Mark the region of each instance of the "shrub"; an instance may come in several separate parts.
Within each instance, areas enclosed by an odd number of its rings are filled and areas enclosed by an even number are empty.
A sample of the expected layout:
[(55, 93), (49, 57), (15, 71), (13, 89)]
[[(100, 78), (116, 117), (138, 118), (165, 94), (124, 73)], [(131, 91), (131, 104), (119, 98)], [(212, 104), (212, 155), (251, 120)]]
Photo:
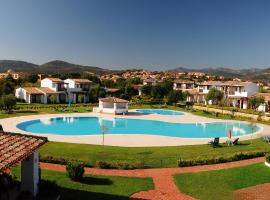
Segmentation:
[(72, 161), (74, 162), (68, 162), (66, 167), (67, 175), (71, 180), (76, 181), (80, 181), (82, 179), (84, 172), (84, 165), (80, 162), (76, 162)]
[(0, 100), (0, 109), (4, 110), (7, 113), (11, 113), (11, 111), (15, 108), (16, 104), (16, 99), (14, 95), (10, 94), (8, 95), (3, 95)]
[[(256, 152), (242, 153), (243, 152), (236, 154), (231, 157), (226, 158), (222, 157), (213, 158), (207, 159), (203, 159), (185, 160), (180, 159), (177, 161), (177, 165), (180, 167), (194, 166), (201, 165), (208, 165), (222, 163), (236, 161), (248, 159), (259, 157), (261, 157), (265, 155), (265, 152)], [(270, 160), (270, 155), (269, 157), (269, 162)]]
[(97, 167), (101, 169), (110, 169), (114, 168), (112, 164), (108, 162), (104, 161), (97, 161), (96, 164)]

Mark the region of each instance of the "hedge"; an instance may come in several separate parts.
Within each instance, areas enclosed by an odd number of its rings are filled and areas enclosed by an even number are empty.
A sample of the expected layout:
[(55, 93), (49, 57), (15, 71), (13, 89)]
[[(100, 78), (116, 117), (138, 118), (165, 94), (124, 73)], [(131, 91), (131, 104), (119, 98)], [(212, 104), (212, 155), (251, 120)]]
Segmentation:
[(225, 158), (223, 157), (219, 157), (208, 159), (203, 159), (185, 160), (180, 159), (177, 161), (177, 165), (180, 167), (196, 166), (201, 165), (209, 165), (213, 164), (224, 163), (229, 162), (242, 160), (265, 156), (267, 152), (256, 152), (244, 153), (240, 152), (242, 153), (238, 153), (230, 157)]

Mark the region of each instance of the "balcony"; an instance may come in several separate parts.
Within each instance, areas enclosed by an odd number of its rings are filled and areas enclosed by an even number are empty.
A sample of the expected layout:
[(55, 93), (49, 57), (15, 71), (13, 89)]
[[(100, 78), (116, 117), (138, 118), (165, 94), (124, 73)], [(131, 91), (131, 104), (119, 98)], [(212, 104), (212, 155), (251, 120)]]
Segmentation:
[(233, 98), (233, 96), (242, 97), (248, 97), (248, 93), (243, 91), (244, 92), (234, 91), (236, 92), (230, 91), (228, 95), (228, 96), (232, 96)]

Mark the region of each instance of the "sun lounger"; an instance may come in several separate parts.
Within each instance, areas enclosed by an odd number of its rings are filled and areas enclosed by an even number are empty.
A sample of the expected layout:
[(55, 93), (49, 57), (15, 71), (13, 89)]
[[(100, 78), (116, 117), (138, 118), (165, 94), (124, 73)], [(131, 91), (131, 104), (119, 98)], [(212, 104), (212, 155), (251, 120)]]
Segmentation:
[(239, 138), (237, 138), (232, 141), (232, 145), (237, 145), (239, 140)]
[(270, 144), (270, 136), (263, 136), (263, 140)]
[(214, 140), (208, 142), (208, 144), (212, 144), (214, 146), (219, 145), (219, 137), (215, 137), (217, 138), (214, 138)]

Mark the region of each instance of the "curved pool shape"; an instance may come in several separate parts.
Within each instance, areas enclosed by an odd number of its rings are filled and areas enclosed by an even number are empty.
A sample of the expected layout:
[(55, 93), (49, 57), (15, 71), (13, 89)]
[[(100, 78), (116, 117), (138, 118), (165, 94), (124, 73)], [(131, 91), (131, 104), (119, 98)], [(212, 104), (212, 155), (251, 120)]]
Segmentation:
[(137, 112), (145, 114), (152, 114), (167, 115), (184, 115), (184, 113), (182, 112), (170, 110), (160, 109), (139, 109), (135, 111), (137, 111)]
[(131, 119), (121, 118), (109, 118), (87, 117), (60, 117), (58, 118), (50, 118), (28, 121), (17, 124), (17, 128), (28, 132), (42, 134), (46, 134), (66, 135), (64, 136), (73, 135), (79, 136), (84, 135), (99, 135), (105, 129), (107, 134), (136, 134), (155, 135), (176, 137), (185, 138), (204, 138), (223, 137), (227, 137), (227, 134), (229, 127), (232, 131), (232, 136), (240, 136), (250, 134), (259, 130), (261, 128), (257, 126), (252, 128), (249, 124), (241, 122), (226, 122), (204, 123), (188, 124), (174, 123), (152, 120)]

